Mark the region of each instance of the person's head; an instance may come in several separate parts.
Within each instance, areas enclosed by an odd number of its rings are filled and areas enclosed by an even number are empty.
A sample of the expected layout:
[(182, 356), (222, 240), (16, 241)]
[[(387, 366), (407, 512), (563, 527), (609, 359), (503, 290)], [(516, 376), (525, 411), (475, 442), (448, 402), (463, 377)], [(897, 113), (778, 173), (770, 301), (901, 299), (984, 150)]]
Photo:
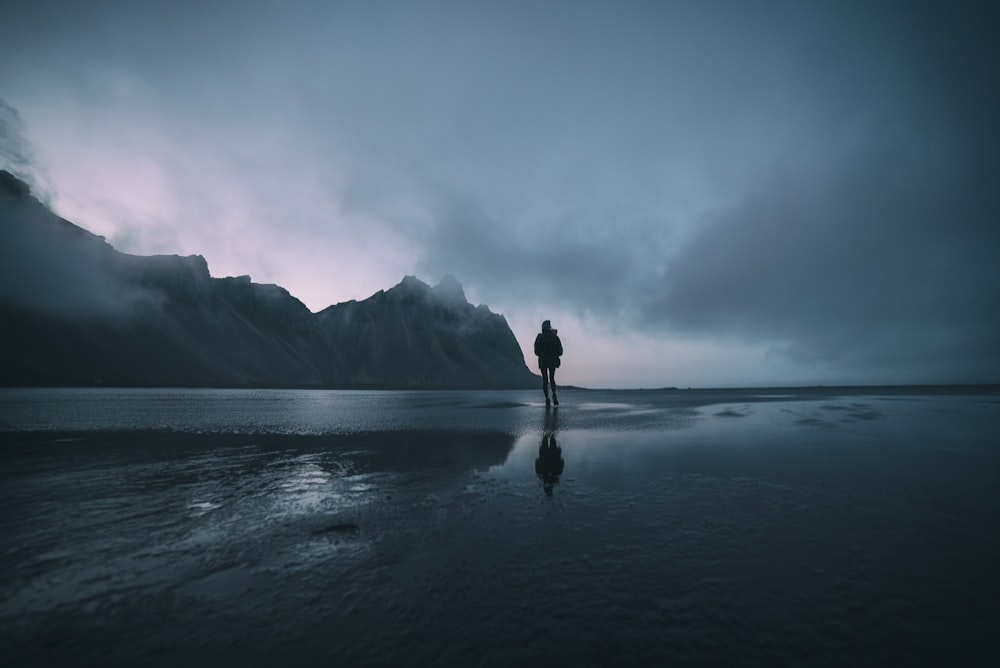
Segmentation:
[(541, 328), (542, 332), (548, 332), (552, 330), (550, 320), (544, 320), (542, 323)]

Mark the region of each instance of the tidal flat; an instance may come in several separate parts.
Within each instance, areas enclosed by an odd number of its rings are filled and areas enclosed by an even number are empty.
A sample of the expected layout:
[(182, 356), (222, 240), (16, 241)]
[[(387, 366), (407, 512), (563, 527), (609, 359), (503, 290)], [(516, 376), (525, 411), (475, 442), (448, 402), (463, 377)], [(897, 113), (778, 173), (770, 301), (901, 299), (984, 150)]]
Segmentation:
[(322, 661), (339, 665), (996, 665), (1000, 657), (1000, 531), (1000, 395), (995, 388), (928, 388), (741, 390), (560, 391), (561, 407), (546, 410), (537, 391), (372, 392), (283, 390), (0, 389), (0, 651), (6, 665), (268, 665)]

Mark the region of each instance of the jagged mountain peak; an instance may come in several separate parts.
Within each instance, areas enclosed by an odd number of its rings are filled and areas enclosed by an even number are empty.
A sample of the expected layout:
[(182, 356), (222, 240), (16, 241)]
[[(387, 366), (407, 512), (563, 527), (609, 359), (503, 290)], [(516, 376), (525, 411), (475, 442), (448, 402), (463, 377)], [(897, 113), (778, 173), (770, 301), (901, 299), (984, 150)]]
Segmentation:
[(487, 306), (473, 307), (467, 300), (461, 285), (454, 276), (447, 276), (434, 288), (414, 276), (406, 276), (398, 285), (360, 301), (334, 305), (317, 314), (317, 319), (329, 337), (333, 349), (343, 354), (343, 375), (355, 386), (441, 387), (454, 386), (477, 387), (530, 387), (536, 379), (526, 367), (520, 347), (503, 317), (490, 312)]
[(386, 292), (388, 294), (408, 296), (417, 296), (450, 305), (460, 305), (468, 303), (463, 287), (455, 276), (448, 274), (436, 285), (432, 287), (427, 283), (412, 275), (405, 275), (401, 282)]
[(451, 274), (446, 274), (441, 280), (431, 291), (442, 301), (464, 303), (468, 302), (463, 288), (461, 284), (455, 276)]
[(413, 275), (406, 275), (393, 289), (400, 288), (406, 291), (427, 291), (430, 287), (428, 284)]

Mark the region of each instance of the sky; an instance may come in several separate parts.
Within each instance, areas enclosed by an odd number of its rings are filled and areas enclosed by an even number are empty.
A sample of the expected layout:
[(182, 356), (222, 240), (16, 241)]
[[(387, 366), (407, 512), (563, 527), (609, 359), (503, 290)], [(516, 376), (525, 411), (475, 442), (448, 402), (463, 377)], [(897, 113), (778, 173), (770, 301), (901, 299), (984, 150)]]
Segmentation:
[(22, 176), (54, 211), (131, 254), (203, 254), (214, 276), (243, 275), (285, 287), (314, 311), (389, 288), (409, 274), (433, 284), (449, 273), (458, 278), (470, 299), (505, 315), (531, 366), (531, 344), (543, 318), (559, 330), (566, 351), (559, 381), (591, 387), (681, 387), (1000, 382), (1000, 107), (998, 14), (985, 2), (475, 1), (66, 1), (0, 2), (0, 166)]

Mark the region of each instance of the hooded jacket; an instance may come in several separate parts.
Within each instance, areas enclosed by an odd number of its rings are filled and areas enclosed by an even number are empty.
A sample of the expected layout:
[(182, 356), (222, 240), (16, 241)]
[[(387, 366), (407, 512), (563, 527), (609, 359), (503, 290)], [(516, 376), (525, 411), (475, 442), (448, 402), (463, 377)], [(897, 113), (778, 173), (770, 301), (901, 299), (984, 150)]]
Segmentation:
[(552, 368), (558, 368), (560, 365), (560, 357), (563, 353), (561, 341), (557, 334), (557, 330), (545, 326), (549, 324), (549, 321), (544, 321), (542, 330), (536, 337), (534, 344), (534, 353), (538, 358), (539, 369)]

